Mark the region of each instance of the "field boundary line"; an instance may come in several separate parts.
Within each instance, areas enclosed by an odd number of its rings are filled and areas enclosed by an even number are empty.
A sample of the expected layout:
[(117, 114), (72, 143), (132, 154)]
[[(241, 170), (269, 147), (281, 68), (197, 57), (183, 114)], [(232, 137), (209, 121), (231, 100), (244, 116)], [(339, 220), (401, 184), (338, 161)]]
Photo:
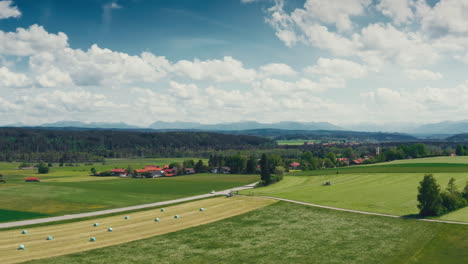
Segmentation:
[(225, 195), (232, 192), (255, 188), (256, 182), (250, 184), (239, 187), (236, 187), (216, 192), (212, 194), (210, 193), (187, 197), (171, 200), (152, 203), (138, 205), (126, 207), (110, 209), (84, 213), (74, 214), (59, 216), (42, 218), (10, 222), (0, 223), (0, 229), (5, 228), (17, 227), (31, 225), (54, 222), (66, 220), (76, 219), (110, 214), (155, 207), (177, 203), (186, 202), (194, 200), (215, 197), (221, 195)]
[(274, 199), (287, 202), (304, 205), (314, 207), (327, 209), (332, 210), (347, 212), (369, 215), (381, 216), (393, 218), (406, 219), (416, 220), (430, 222), (444, 223), (451, 224), (468, 225), (468, 223), (464, 222), (451, 221), (447, 220), (428, 219), (420, 218), (416, 218), (394, 215), (386, 214), (370, 212), (356, 210), (340, 208), (321, 205), (320, 205), (309, 203), (293, 200), (288, 199), (269, 196), (260, 196), (262, 195), (256, 197), (260, 197)]

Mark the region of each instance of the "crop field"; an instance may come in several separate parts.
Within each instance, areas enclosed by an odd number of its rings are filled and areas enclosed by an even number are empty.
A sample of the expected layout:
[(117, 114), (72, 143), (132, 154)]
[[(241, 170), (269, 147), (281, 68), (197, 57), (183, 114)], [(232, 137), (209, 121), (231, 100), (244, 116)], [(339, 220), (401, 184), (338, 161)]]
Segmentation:
[(120, 263), (310, 263), (333, 264), (341, 263), (358, 264), (381, 263), (385, 264), (416, 263), (433, 264), (437, 263), (458, 264), (468, 262), (468, 226), (442, 224), (364, 215), (334, 211), (283, 202), (279, 202), (247, 213), (216, 222), (133, 242), (57, 257), (27, 262), (31, 264)]
[[(52, 167), (50, 174), (39, 175), (34, 172), (14, 169), (15, 175), (8, 170), (0, 170), (2, 174), (7, 175), (7, 184), (0, 183), (0, 200), (5, 202), (0, 203), (0, 210), (5, 213), (0, 214), (0, 222), (14, 221), (39, 217), (59, 215), (93, 211), (168, 200), (206, 193), (212, 190), (218, 191), (252, 183), (258, 180), (258, 175), (214, 174), (209, 173), (179, 176), (173, 178), (165, 177), (154, 179), (137, 179), (114, 177), (101, 177), (89, 176), (86, 169), (82, 171), (81, 167)], [(24, 177), (33, 175), (40, 177), (41, 182), (24, 182)], [(156, 162), (143, 163), (140, 167)]]
[[(230, 198), (223, 197), (196, 201), (168, 207), (162, 212), (158, 209), (148, 210), (129, 214), (129, 220), (124, 219), (126, 215), (121, 215), (65, 224), (53, 225), (28, 229), (28, 234), (22, 234), (21, 230), (0, 231), (0, 263), (6, 264), (22, 262), (26, 260), (51, 257), (124, 243), (180, 230), (216, 221), (244, 213), (277, 202), (269, 199), (237, 196)], [(19, 245), (25, 245), (25, 250), (17, 250)], [(52, 236), (53, 240), (46, 240), (48, 236)], [(89, 241), (92, 236), (96, 241)], [(158, 223), (154, 220), (159, 217)], [(204, 211), (199, 210), (204, 207)], [(175, 218), (176, 214), (180, 218)], [(98, 222), (98, 226), (93, 225)], [(112, 231), (107, 230), (112, 227)]]

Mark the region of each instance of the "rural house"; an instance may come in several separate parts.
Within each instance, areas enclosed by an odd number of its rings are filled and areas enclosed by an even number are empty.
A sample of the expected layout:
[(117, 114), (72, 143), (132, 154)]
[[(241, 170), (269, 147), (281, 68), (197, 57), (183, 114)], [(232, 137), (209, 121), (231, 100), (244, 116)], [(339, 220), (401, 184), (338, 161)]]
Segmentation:
[(128, 175), (127, 171), (125, 170), (127, 169), (120, 169), (116, 168), (111, 170), (111, 174), (114, 176), (127, 177)]
[(300, 169), (300, 163), (296, 162), (292, 162), (291, 164), (290, 162), (290, 170), (296, 170)]

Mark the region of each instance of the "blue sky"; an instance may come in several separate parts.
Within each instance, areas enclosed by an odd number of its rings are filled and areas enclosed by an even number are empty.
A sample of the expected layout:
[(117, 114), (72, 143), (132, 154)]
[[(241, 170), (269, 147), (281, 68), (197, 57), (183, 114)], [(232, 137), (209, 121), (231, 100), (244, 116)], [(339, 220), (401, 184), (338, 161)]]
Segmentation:
[(464, 104), (468, 99), (468, 79), (466, 74), (468, 61), (468, 2), (461, 0), (350, 0), (346, 1), (330, 0), (104, 0), (0, 0), (0, 124), (21, 122), (31, 124), (68, 120), (91, 122), (125, 122), (137, 125), (146, 125), (156, 121), (192, 121), (212, 123), (254, 120), (261, 122), (294, 121), (326, 121), (339, 124), (375, 123), (379, 124), (408, 123), (424, 123), (465, 119), (468, 109)]

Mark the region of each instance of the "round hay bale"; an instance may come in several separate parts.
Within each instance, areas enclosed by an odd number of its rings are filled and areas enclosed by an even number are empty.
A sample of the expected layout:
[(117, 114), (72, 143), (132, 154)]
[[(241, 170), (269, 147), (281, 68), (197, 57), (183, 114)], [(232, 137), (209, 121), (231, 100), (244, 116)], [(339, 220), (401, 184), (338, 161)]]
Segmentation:
[(47, 240), (53, 240), (53, 236), (47, 236)]
[(96, 238), (94, 237), (92, 237), (88, 240), (91, 242), (97, 241), (96, 240)]
[(163, 208), (159, 211), (164, 212), (165, 212), (165, 208)]
[(155, 222), (159, 222), (161, 220), (159, 218), (155, 218), (154, 220)]
[(205, 211), (205, 209), (204, 208), (200, 208), (199, 211)]
[(23, 245), (19, 245), (18, 249), (20, 250), (24, 250), (25, 248), (25, 246)]
[(130, 216), (125, 216), (125, 220), (129, 220), (130, 218)]
[(27, 230), (23, 230), (22, 233), (23, 234), (28, 234), (28, 231)]
[(95, 227), (99, 226), (99, 223), (94, 223), (93, 226)]
[(179, 215), (175, 215), (174, 217), (175, 219), (179, 219), (181, 217)]
[(107, 230), (108, 232), (112, 232), (113, 230), (110, 226)]

